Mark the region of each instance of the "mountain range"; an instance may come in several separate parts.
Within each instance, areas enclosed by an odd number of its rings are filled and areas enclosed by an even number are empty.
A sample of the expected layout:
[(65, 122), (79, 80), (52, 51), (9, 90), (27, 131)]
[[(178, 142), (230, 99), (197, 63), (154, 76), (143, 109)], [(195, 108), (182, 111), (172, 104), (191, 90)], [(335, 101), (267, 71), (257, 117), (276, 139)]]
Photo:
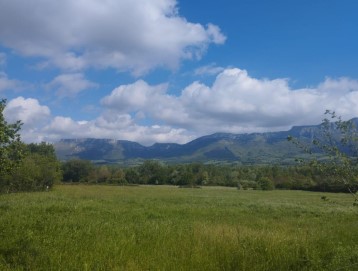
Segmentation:
[[(99, 163), (134, 164), (146, 159), (155, 159), (171, 163), (187, 163), (192, 162), (215, 163), (261, 164), (293, 164), (296, 158), (307, 156), (302, 150), (287, 140), (287, 136), (292, 136), (302, 142), (311, 142), (315, 138), (320, 137), (322, 132), (321, 125), (313, 125), (309, 126), (295, 126), (288, 131), (244, 134), (217, 133), (201, 137), (185, 144), (165, 143), (156, 143), (151, 146), (144, 146), (138, 143), (124, 140), (102, 139), (87, 138), (85, 139), (63, 139), (54, 144), (57, 155), (60, 160), (77, 159), (84, 159)], [(354, 123), (358, 124), (358, 119), (353, 119)]]

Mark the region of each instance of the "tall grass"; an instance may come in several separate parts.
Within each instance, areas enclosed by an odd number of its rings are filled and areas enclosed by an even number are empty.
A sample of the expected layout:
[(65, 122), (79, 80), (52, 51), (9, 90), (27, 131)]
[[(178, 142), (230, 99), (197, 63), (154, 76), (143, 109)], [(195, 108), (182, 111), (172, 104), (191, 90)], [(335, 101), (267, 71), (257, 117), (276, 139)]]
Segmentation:
[[(240, 191), (229, 188), (180, 189), (175, 187), (159, 186), (118, 187), (110, 186), (79, 186), (56, 186), (53, 191), (40, 193), (23, 193), (0, 196), (0, 270), (358, 270), (358, 208), (352, 206), (352, 201), (348, 194), (330, 194), (296, 191)], [(329, 200), (321, 200), (322, 195), (326, 196)]]

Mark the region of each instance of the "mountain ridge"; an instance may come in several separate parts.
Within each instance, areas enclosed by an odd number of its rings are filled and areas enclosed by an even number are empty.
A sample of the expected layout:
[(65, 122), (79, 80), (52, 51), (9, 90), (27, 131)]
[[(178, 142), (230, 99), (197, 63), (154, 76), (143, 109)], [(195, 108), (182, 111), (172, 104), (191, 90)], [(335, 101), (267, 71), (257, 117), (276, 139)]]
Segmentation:
[[(287, 136), (292, 136), (303, 142), (310, 142), (321, 133), (321, 124), (319, 125), (293, 126), (290, 130), (286, 131), (255, 133), (231, 134), (233, 133), (216, 133), (197, 138), (185, 144), (171, 143), (155, 143), (150, 146), (144, 146), (137, 142), (125, 140), (87, 138), (79, 139), (62, 139), (54, 145), (58, 159), (65, 160), (78, 158), (105, 163), (126, 163), (140, 160), (153, 159), (161, 160), (166, 162), (179, 163), (195, 162), (216, 163), (263, 164), (270, 164), (274, 163), (285, 164), (293, 163), (296, 158), (305, 156), (306, 154), (291, 143), (287, 141)], [(358, 118), (353, 119), (356, 126), (358, 123)]]

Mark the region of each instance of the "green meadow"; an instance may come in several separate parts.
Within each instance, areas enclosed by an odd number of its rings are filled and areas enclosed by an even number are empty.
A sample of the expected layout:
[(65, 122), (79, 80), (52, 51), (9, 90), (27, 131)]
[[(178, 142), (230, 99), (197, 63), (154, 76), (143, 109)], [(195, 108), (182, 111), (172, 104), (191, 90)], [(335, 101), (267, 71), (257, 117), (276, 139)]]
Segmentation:
[(348, 194), (336, 194), (294, 191), (263, 191), (247, 190), (243, 191), (232, 188), (213, 187), (193, 188), (179, 188), (172, 186), (117, 186), (57, 185), (49, 192), (8, 194), (0, 196), (0, 270), (219, 270), (358, 270), (358, 207), (352, 205), (354, 199)]

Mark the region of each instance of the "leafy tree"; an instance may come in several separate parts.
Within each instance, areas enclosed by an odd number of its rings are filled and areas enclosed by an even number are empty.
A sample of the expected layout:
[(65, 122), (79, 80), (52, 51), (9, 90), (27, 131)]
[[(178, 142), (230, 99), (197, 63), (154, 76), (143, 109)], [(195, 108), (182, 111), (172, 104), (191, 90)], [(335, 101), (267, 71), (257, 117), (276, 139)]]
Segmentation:
[(206, 185), (209, 181), (209, 175), (207, 171), (205, 170), (203, 171), (201, 171), (198, 177), (198, 184), (201, 185)]
[(48, 189), (56, 182), (60, 181), (62, 175), (60, 169), (59, 163), (56, 157), (54, 149), (52, 145), (45, 143), (24, 145), (21, 141), (19, 133), (22, 123), (20, 121), (10, 124), (6, 121), (3, 114), (6, 104), (6, 100), (1, 100), (0, 103), (0, 192), (38, 191)]
[(60, 164), (58, 160), (38, 153), (27, 153), (23, 159), (20, 165), (11, 177), (12, 182), (10, 187), (12, 192), (21, 191), (37, 191), (46, 190), (52, 187), (54, 183), (61, 182), (62, 174), (60, 168)]
[(138, 169), (142, 182), (146, 184), (163, 184), (166, 180), (167, 177), (166, 174), (165, 166), (161, 165), (158, 161), (148, 160), (146, 160)]
[(21, 140), (19, 132), (22, 124), (21, 120), (11, 124), (7, 123), (3, 114), (6, 104), (6, 100), (2, 99), (0, 102), (0, 177), (5, 175), (11, 173), (21, 160), (22, 156), (22, 147)]
[(53, 184), (61, 181), (62, 177), (61, 165), (56, 156), (54, 147), (54, 145), (43, 142), (38, 144), (32, 143), (26, 146), (29, 153), (26, 158), (35, 162), (35, 168), (38, 168), (39, 173), (36, 178), (34, 178), (37, 182), (39, 188), (52, 188)]
[(45, 142), (42, 142), (38, 144), (35, 143), (31, 143), (27, 145), (27, 150), (31, 153), (36, 153), (40, 155), (42, 155), (55, 160), (57, 159), (56, 156), (55, 150), (52, 144), (49, 144)]
[(271, 179), (267, 177), (261, 177), (258, 181), (258, 183), (261, 189), (264, 190), (272, 190), (274, 189), (274, 185)]
[(9, 178), (16, 168), (20, 163), (23, 156), (23, 143), (22, 145), (19, 132), (21, 128), (22, 123), (20, 121), (10, 124), (6, 121), (3, 112), (6, 106), (6, 100), (2, 99), (0, 102), (0, 192), (8, 192)]
[(120, 168), (118, 169), (112, 169), (111, 180), (110, 178), (109, 183), (116, 184), (122, 184), (122, 185), (127, 183), (127, 182), (124, 170)]
[(177, 184), (182, 186), (186, 186), (193, 187), (195, 186), (195, 177), (193, 173), (189, 167), (185, 167), (181, 172), (180, 170), (180, 175), (179, 173)]
[(63, 181), (66, 182), (77, 182), (88, 181), (90, 174), (93, 172), (94, 168), (93, 164), (89, 161), (85, 160), (74, 159), (66, 162), (62, 165), (63, 177)]
[(140, 183), (140, 177), (137, 170), (134, 168), (128, 168), (125, 172), (125, 177), (126, 181), (130, 184), (136, 184)]
[(97, 174), (97, 182), (101, 183), (106, 182), (108, 182), (111, 178), (111, 173), (107, 166), (106, 165), (102, 165), (96, 170)]

